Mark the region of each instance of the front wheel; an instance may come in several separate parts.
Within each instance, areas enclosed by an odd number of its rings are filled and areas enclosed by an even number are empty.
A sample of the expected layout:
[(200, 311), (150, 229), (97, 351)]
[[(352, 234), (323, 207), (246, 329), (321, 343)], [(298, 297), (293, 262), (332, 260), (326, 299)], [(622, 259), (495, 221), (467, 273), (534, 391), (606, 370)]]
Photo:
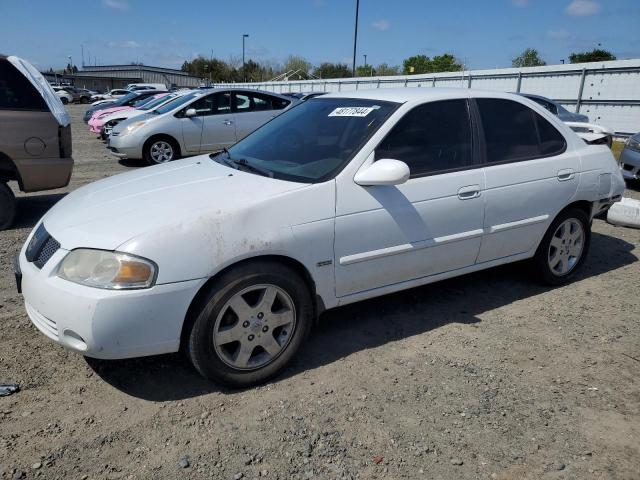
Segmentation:
[(16, 204), (15, 197), (12, 191), (6, 183), (0, 181), (0, 231), (7, 229), (12, 225), (15, 216)]
[(591, 224), (585, 212), (579, 209), (569, 209), (560, 213), (552, 223), (540, 244), (533, 260), (534, 266), (541, 281), (550, 285), (561, 285), (569, 282), (582, 265), (589, 250), (591, 235)]
[(304, 280), (294, 271), (280, 264), (272, 262), (252, 262), (225, 273), (211, 287), (195, 311), (196, 317), (188, 337), (187, 353), (196, 369), (206, 378), (219, 383), (235, 387), (246, 387), (265, 382), (280, 372), (291, 360), (310, 331), (313, 322), (313, 307), (310, 293)]
[(152, 165), (167, 163), (178, 158), (178, 149), (174, 142), (167, 139), (156, 139), (146, 143), (143, 153), (145, 161), (149, 164)]

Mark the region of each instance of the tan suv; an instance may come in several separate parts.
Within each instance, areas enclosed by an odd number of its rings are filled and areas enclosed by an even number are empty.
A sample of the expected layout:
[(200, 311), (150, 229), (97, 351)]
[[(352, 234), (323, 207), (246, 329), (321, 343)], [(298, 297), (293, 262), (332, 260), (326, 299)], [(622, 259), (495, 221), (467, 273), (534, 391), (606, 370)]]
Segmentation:
[(17, 57), (0, 55), (0, 230), (8, 228), (15, 217), (15, 197), (7, 182), (16, 181), (21, 191), (32, 192), (65, 187), (69, 182), (73, 167), (70, 119), (67, 111), (44, 77), (29, 63)]

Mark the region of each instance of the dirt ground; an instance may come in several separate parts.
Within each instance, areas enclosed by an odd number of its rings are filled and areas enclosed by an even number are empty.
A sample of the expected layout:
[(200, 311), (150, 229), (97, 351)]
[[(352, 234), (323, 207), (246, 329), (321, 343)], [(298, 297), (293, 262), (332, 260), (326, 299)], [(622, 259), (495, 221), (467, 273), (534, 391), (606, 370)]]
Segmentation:
[[(11, 263), (36, 220), (70, 189), (141, 165), (117, 163), (80, 120), (84, 107), (72, 105), (75, 169), (69, 189), (20, 197), (17, 227), (0, 235), (0, 381), (19, 381), (21, 392), (0, 399), (0, 478), (85, 479), (253, 479), (401, 479), (640, 479), (640, 230), (614, 227), (600, 220), (595, 221), (590, 257), (575, 283), (561, 288), (544, 288), (532, 282), (522, 264), (506, 266), (327, 312), (294, 364), (276, 380), (260, 388), (238, 391), (222, 389), (201, 379), (179, 354), (115, 362), (88, 361), (50, 342), (30, 324), (14, 285)], [(637, 185), (625, 195), (640, 198)]]

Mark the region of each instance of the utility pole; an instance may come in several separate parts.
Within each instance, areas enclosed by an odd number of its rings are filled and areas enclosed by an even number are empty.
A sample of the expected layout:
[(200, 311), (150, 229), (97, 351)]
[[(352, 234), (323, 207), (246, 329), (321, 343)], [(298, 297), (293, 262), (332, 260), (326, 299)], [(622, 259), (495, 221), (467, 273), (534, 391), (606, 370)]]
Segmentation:
[(243, 77), (245, 83), (246, 81), (245, 62), (245, 39), (250, 36), (247, 34), (243, 34), (242, 37), (242, 65)]
[(356, 64), (357, 46), (358, 19), (359, 11), (359, 0), (356, 0), (356, 10), (355, 21), (354, 36), (353, 57), (352, 72), (352, 76), (355, 77)]
[(84, 59), (84, 53), (83, 44), (81, 44), (81, 48), (82, 62), (82, 66), (84, 69), (85, 64)]

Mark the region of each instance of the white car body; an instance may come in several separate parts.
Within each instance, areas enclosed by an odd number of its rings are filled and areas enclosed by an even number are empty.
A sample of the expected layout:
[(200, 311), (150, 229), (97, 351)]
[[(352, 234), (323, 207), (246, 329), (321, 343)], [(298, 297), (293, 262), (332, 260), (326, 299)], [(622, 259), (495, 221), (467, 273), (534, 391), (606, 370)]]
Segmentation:
[[(269, 178), (225, 166), (204, 155), (111, 177), (78, 189), (59, 201), (42, 219), (41, 223), (60, 246), (40, 270), (24, 256), (34, 233), (30, 235), (18, 258), (27, 313), (43, 334), (67, 348), (95, 358), (124, 358), (178, 351), (186, 312), (205, 283), (223, 270), (247, 259), (265, 257), (287, 260), (305, 269), (314, 286), (313, 294), (322, 310), (532, 257), (554, 218), (569, 205), (588, 205), (589, 218), (619, 199), (625, 187), (617, 164), (607, 147), (586, 145), (571, 129), (537, 104), (511, 94), (460, 89), (431, 89), (409, 88), (349, 92), (327, 95), (304, 103), (351, 99), (398, 103), (397, 107), (333, 178), (315, 183), (303, 183)], [(375, 164), (374, 153), (377, 146), (406, 113), (425, 103), (455, 99), (479, 99), (483, 98), (504, 99), (525, 105), (543, 117), (565, 138), (567, 148), (559, 155), (509, 163), (485, 164), (472, 168), (407, 179), (402, 172), (407, 165), (397, 161)], [(82, 248), (116, 251), (151, 259), (159, 268), (152, 288), (133, 290), (109, 290), (79, 285), (56, 276), (59, 265), (71, 251)], [(382, 185), (386, 175), (403, 177), (394, 185)]]
[(127, 89), (130, 90), (148, 89), (155, 90), (160, 90), (162, 91), (167, 90), (167, 86), (162, 83), (133, 83), (127, 85)]
[(53, 89), (56, 94), (61, 100), (64, 103), (73, 103), (73, 96), (62, 87), (57, 86), (53, 86)]
[(123, 97), (131, 92), (125, 89), (113, 89), (108, 92), (104, 94), (97, 94), (92, 96), (90, 99), (94, 101), (90, 104), (93, 106), (110, 101), (118, 99)]

